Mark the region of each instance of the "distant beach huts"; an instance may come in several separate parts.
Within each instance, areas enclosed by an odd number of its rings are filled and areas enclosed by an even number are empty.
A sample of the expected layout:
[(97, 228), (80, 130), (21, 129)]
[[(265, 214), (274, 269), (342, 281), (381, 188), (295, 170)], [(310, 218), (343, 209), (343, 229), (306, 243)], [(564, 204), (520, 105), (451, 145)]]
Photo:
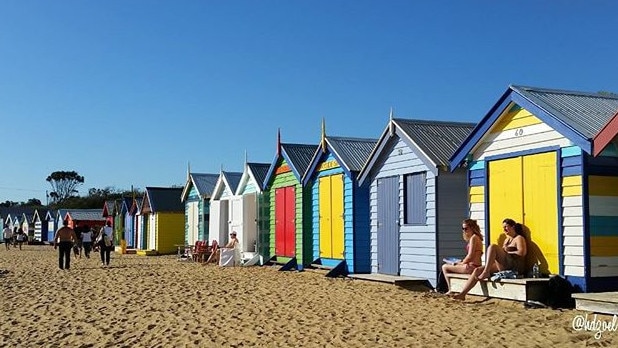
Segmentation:
[(618, 108), (618, 96), (604, 93), (589, 93), (518, 86), (510, 86), (489, 111), (470, 135), (449, 160), (453, 168), (464, 164), (468, 169), (469, 213), (471, 217), (477, 219), (485, 234), (487, 243), (495, 243), (503, 235), (501, 225), (504, 218), (508, 217), (525, 224), (531, 250), (529, 264), (539, 262), (542, 272), (565, 275), (570, 282), (586, 292), (618, 289), (618, 165), (618, 153), (615, 146), (615, 121)]
[(358, 175), (378, 139), (327, 136), (323, 124), (322, 138), (318, 149), (314, 154), (303, 180), (303, 185), (311, 195), (310, 206), (312, 217), (312, 264), (317, 264), (332, 268), (340, 266), (343, 274), (350, 273), (370, 273), (369, 185), (358, 186)]
[(278, 133), (276, 154), (270, 166), (263, 185), (269, 194), (270, 216), (270, 243), (269, 254), (264, 256), (268, 258), (275, 256), (278, 262), (295, 262), (298, 270), (311, 263), (313, 255), (312, 248), (311, 193), (304, 190), (301, 181), (317, 148), (318, 145), (282, 143)]
[(466, 170), (455, 167), (453, 173), (449, 169), (449, 157), (473, 129), (474, 124), (466, 123), (391, 118), (360, 174), (359, 181), (361, 185), (370, 185), (371, 273), (425, 278), (435, 285), (438, 271), (443, 257), (464, 254), (461, 234), (461, 220), (466, 217), (467, 195)]
[(189, 245), (194, 245), (198, 241), (204, 241), (209, 240), (210, 236), (209, 232), (210, 214), (210, 200), (219, 176), (218, 174), (192, 173), (188, 173), (187, 181), (183, 189), (180, 202), (184, 203), (185, 215), (185, 243)]

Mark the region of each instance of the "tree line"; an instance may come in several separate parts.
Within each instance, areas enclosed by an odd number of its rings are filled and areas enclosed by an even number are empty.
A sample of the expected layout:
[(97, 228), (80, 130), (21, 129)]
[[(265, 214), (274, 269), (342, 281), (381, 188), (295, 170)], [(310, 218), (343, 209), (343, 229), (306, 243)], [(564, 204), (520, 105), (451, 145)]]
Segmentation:
[(49, 201), (44, 204), (38, 199), (32, 198), (25, 202), (16, 202), (8, 200), (0, 204), (0, 207), (26, 207), (39, 208), (46, 207), (46, 203), (48, 209), (98, 209), (104, 206), (105, 201), (119, 199), (126, 197), (141, 196), (142, 192), (138, 189), (130, 190), (121, 190), (113, 187), (97, 188), (89, 188), (87, 195), (79, 196), (78, 188), (85, 182), (85, 178), (74, 171), (53, 171), (46, 179), (52, 189), (48, 196)]

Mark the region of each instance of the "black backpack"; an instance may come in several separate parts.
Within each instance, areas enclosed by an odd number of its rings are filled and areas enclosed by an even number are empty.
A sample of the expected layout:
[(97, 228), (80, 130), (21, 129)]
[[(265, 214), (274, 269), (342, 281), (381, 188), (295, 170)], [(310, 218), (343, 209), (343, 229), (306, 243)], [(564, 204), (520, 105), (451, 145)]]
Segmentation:
[(546, 299), (545, 304), (554, 309), (562, 308), (566, 308), (570, 309), (575, 307), (575, 300), (571, 296), (574, 291), (574, 289), (570, 282), (563, 277), (559, 275), (555, 275), (550, 278), (548, 282), (548, 290)]

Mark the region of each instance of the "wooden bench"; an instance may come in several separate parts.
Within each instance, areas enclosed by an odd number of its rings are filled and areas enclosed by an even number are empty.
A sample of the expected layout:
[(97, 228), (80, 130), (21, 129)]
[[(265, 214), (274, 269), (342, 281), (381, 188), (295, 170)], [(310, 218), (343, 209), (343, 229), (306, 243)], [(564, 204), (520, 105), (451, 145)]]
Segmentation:
[[(520, 278), (518, 279), (503, 279), (493, 282), (490, 280), (481, 280), (472, 288), (469, 294), (473, 295), (497, 298), (520, 301), (534, 300), (535, 301), (542, 301), (546, 300), (549, 278)], [(462, 290), (469, 276), (468, 274), (446, 274), (451, 291), (458, 292)]]

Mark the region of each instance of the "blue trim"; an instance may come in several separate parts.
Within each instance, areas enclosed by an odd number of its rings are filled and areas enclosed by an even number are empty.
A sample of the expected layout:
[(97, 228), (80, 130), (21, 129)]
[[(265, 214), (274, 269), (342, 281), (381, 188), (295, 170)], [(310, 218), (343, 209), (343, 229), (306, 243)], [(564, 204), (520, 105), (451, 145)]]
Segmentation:
[[(484, 201), (485, 227), (485, 234), (484, 238), (485, 244), (485, 251), (490, 245), (490, 231), (489, 208), (489, 179), (484, 186)], [(484, 172), (486, 179), (489, 174), (489, 166), (487, 163), (484, 168)]]
[(561, 157), (578, 157), (581, 155), (582, 151), (582, 149), (580, 147), (576, 146), (571, 146), (567, 147), (563, 147), (561, 150)]
[(502, 95), (498, 101), (483, 118), (472, 131), (469, 135), (451, 157), (450, 162), (450, 168), (451, 172), (461, 164), (472, 149), (481, 139), (506, 108), (510, 102), (509, 96), (513, 90), (509, 87)]
[(583, 241), (584, 263), (584, 275), (587, 281), (591, 280), (590, 279), (591, 260), (590, 245), (590, 234), (588, 216), (589, 218), (589, 198), (588, 194), (589, 190), (588, 179), (588, 167), (587, 162), (588, 155), (582, 153), (581, 155), (583, 164), (582, 167), (582, 209), (583, 231)]
[(565, 276), (565, 278), (574, 288), (574, 292), (578, 293), (587, 292), (587, 282), (585, 277), (573, 276)]
[[(315, 156), (306, 174), (310, 174), (303, 177), (301, 182), (302, 186), (306, 186), (310, 179), (314, 177), (318, 165), (328, 159), (328, 155), (332, 155), (339, 166), (342, 170), (348, 177), (353, 179), (353, 175), (343, 160), (338, 156), (336, 152), (332, 151), (330, 144), (329, 145), (327, 140), (327, 151), (323, 153), (319, 156)], [(318, 151), (322, 152), (321, 151), (318, 147)]]
[(567, 157), (562, 156), (562, 159), (563, 167), (574, 166), (581, 166), (582, 164), (582, 160), (581, 156), (577, 155), (579, 156)]
[(562, 197), (562, 184), (561, 169), (562, 165), (561, 160), (561, 151), (558, 149), (555, 154), (556, 166), (556, 196), (557, 218), (558, 249), (559, 265), (559, 274), (562, 275), (564, 274), (564, 254), (563, 235), (564, 231), (563, 226), (563, 220)]
[(484, 186), (486, 182), (486, 180), (483, 176), (483, 178), (478, 178), (470, 179), (469, 182), (469, 186)]
[(591, 140), (585, 137), (570, 126), (564, 123), (558, 118), (542, 108), (515, 90), (515, 93), (511, 94), (511, 100), (530, 112), (560, 134), (564, 136), (588, 153), (592, 153), (592, 147)]
[(473, 162), (469, 167), (469, 170), (473, 170), (484, 169), (485, 167), (485, 161), (483, 160)]
[(561, 173), (562, 177), (575, 176), (581, 176), (582, 174), (582, 167), (580, 166), (576, 167), (571, 167), (563, 168)]
[(486, 161), (498, 160), (517, 157), (542, 153), (556, 151), (561, 148), (558, 146), (547, 146), (549, 147), (544, 147), (527, 150), (506, 153), (498, 155), (490, 156), (486, 157)]
[(263, 186), (265, 190), (268, 188), (268, 185), (273, 174), (280, 156), (280, 155), (276, 153), (267, 173), (264, 180)]

